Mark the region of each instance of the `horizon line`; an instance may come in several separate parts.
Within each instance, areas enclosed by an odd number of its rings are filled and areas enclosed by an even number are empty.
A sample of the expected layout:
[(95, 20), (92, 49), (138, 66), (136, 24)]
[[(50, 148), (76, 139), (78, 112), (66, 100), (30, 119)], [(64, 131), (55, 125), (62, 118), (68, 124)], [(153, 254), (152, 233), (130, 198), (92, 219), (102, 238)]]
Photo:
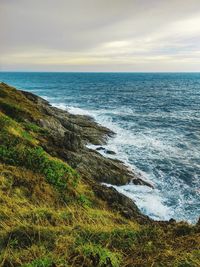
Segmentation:
[(18, 70), (0, 70), (0, 73), (148, 73), (173, 73), (200, 73), (200, 71), (40, 71)]

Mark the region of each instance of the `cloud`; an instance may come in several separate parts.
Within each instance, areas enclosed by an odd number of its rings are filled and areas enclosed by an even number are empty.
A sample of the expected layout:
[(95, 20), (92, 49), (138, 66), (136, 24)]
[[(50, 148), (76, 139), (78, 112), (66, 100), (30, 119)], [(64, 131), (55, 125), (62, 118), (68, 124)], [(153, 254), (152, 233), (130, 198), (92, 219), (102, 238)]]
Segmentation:
[(200, 71), (200, 2), (195, 0), (188, 1), (174, 0), (175, 1), (149, 0), (76, 0), (20, 0), (16, 1), (8, 0), (0, 0), (1, 9), (0, 18), (0, 32), (1, 36), (0, 49), (0, 69), (5, 70), (26, 70), (99, 71), (177, 71), (185, 70), (192, 71)]

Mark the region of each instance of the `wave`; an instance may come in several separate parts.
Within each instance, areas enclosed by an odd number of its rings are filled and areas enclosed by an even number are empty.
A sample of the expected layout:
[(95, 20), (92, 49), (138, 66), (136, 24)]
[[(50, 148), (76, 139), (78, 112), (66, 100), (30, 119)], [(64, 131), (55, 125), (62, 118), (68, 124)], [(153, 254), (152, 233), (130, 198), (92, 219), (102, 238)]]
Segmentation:
[[(103, 155), (107, 157), (116, 158), (123, 161), (125, 165), (129, 167), (133, 171), (139, 174), (145, 180), (151, 183), (154, 181), (147, 173), (141, 171), (137, 167), (130, 163), (126, 153), (125, 154), (121, 146), (126, 145), (132, 145), (134, 140), (126, 137), (129, 136), (129, 132), (122, 130), (117, 124), (113, 123), (111, 116), (105, 115), (109, 112), (106, 110), (88, 110), (73, 106), (69, 106), (64, 103), (53, 103), (52, 105), (57, 107), (68, 111), (73, 114), (84, 115), (92, 115), (96, 121), (102, 125), (111, 129), (117, 133), (116, 137), (109, 139), (107, 144), (103, 147), (115, 152), (117, 156), (112, 155), (108, 155), (103, 151), (98, 151)], [(155, 220), (169, 220), (173, 215), (173, 211), (163, 203), (165, 202), (158, 190), (150, 188), (146, 186), (139, 186), (130, 184), (123, 186), (112, 186), (119, 192), (127, 196), (134, 201), (141, 211)], [(88, 148), (96, 150), (97, 146), (88, 143)], [(134, 143), (144, 142), (141, 137), (139, 141), (135, 135)], [(115, 114), (121, 111), (114, 111)], [(111, 185), (106, 184), (110, 187)], [(156, 146), (157, 145), (155, 141)]]
[[(191, 166), (190, 157), (190, 150), (185, 150), (177, 146), (178, 138), (182, 139), (181, 135), (178, 137), (168, 131), (158, 131), (148, 129), (144, 131), (135, 131), (122, 127), (125, 125), (120, 125), (120, 121), (114, 121), (115, 115), (135, 115), (135, 112), (130, 110), (102, 109), (86, 109), (73, 105), (67, 105), (61, 102), (59, 103), (52, 102), (52, 105), (68, 111), (73, 114), (92, 116), (96, 122), (111, 129), (116, 133), (115, 137), (109, 139), (107, 144), (103, 148), (114, 151), (117, 155), (108, 155), (103, 150), (98, 152), (107, 157), (116, 158), (120, 160), (134, 172), (139, 175), (145, 180), (154, 185), (155, 189), (151, 189), (145, 186), (138, 186), (131, 184), (124, 186), (114, 186), (119, 192), (127, 196), (134, 201), (142, 212), (155, 220), (168, 220), (172, 217), (179, 221), (184, 220), (193, 223), (196, 221), (196, 217), (189, 210), (189, 205), (196, 202), (195, 197), (191, 199), (187, 199), (188, 192), (191, 191), (185, 182), (176, 177), (181, 174), (182, 170), (178, 171), (174, 174), (177, 168), (176, 164), (183, 166)], [(88, 148), (96, 150), (97, 146), (88, 144)], [(166, 168), (170, 174), (170, 178), (166, 174)], [(197, 196), (198, 188), (193, 190)], [(183, 152), (187, 153), (187, 157), (183, 156)], [(156, 165), (158, 161), (158, 167)], [(194, 178), (194, 180), (199, 178)]]
[(160, 195), (158, 190), (149, 188), (150, 187), (143, 186), (141, 185), (139, 186), (131, 184), (126, 185), (122, 186), (115, 186), (106, 184), (108, 185), (106, 186), (111, 186), (113, 187), (119, 192), (125, 195), (134, 201), (138, 207), (142, 212), (150, 217), (155, 220), (168, 220), (174, 216), (174, 212), (168, 207), (164, 204), (164, 200)]

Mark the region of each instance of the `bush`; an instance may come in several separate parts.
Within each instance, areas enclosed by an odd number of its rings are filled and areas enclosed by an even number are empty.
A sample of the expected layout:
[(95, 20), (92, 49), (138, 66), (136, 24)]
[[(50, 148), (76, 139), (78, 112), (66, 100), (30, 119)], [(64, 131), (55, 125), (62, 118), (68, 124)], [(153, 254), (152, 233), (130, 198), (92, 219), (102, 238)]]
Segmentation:
[(61, 190), (65, 190), (67, 187), (67, 182), (71, 181), (74, 187), (76, 186), (79, 178), (77, 172), (69, 166), (58, 159), (50, 158), (46, 152), (40, 147), (33, 147), (33, 148), (25, 146), (20, 145), (12, 148), (0, 145), (0, 160), (8, 164), (19, 166), (23, 166), (35, 172), (37, 172), (45, 176), (47, 181), (58, 189)]

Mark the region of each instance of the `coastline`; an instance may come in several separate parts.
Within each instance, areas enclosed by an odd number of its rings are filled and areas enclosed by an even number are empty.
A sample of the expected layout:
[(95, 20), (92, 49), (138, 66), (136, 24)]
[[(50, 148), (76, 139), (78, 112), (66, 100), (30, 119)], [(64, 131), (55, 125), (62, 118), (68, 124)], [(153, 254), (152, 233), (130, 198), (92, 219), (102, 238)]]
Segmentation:
[[(143, 180), (130, 170), (124, 163), (117, 159), (113, 159), (105, 157), (95, 150), (87, 148), (88, 143), (95, 145), (103, 146), (107, 141), (111, 137), (115, 134), (111, 130), (99, 124), (91, 117), (83, 115), (75, 115), (61, 109), (54, 107), (46, 100), (36, 95), (26, 91), (20, 90), (15, 91), (21, 93), (27, 100), (32, 102), (36, 109), (43, 114), (41, 119), (34, 117), (30, 120), (49, 132), (48, 138), (45, 143), (41, 143), (41, 147), (53, 157), (57, 157), (65, 161), (79, 173), (83, 179), (87, 180), (93, 188), (97, 195), (110, 203), (111, 207), (112, 206), (127, 218), (133, 218), (143, 222), (152, 220), (148, 216), (141, 213), (133, 200), (120, 193), (113, 187), (108, 187), (102, 184), (104, 183), (114, 185), (125, 185), (131, 182), (136, 185), (143, 185), (153, 187), (149, 183)], [(16, 90), (15, 88), (11, 87), (4, 83), (0, 84), (8, 90)]]
[[(87, 115), (70, 113), (66, 107), (62, 108), (46, 99), (24, 90), (19, 90), (25, 97), (37, 104), (44, 114), (51, 116), (51, 126), (49, 122), (42, 119), (38, 122), (37, 119), (35, 122), (46, 129), (51, 130), (53, 141), (49, 144), (42, 147), (51, 154), (59, 157), (65, 160), (80, 173), (84, 177), (90, 176), (90, 179), (93, 179), (103, 185), (116, 190), (124, 196), (129, 198), (139, 209), (142, 214), (156, 221), (168, 221), (173, 217), (173, 213), (169, 212), (168, 207), (162, 204), (162, 199), (156, 191), (151, 181), (147, 181), (141, 174), (136, 172), (116, 154), (110, 149), (107, 153), (106, 145), (108, 141), (113, 139), (117, 134), (105, 126), (101, 125), (92, 114), (86, 113)], [(57, 121), (54, 123), (53, 117), (55, 117)], [(137, 195), (133, 195), (135, 191)]]
[[(89, 118), (97, 125), (108, 130), (108, 133), (107, 133), (102, 137), (105, 138), (103, 142), (98, 144), (88, 143), (86, 145), (87, 148), (91, 150), (95, 151), (99, 153), (105, 158), (111, 159), (112, 160), (116, 160), (120, 162), (126, 167), (128, 171), (134, 175), (137, 179), (141, 179), (141, 186), (142, 185), (147, 186), (153, 189), (154, 187), (151, 181), (148, 181), (144, 176), (143, 178), (141, 173), (135, 171), (129, 163), (121, 158), (117, 152), (113, 150), (107, 148), (108, 142), (112, 140), (116, 137), (117, 133), (109, 128), (107, 125), (103, 125), (102, 123), (97, 121), (94, 115), (95, 114), (89, 114), (89, 112), (88, 111), (88, 115), (84, 114), (81, 113), (81, 109), (80, 108), (80, 113), (76, 112), (74, 114), (71, 110), (72, 107), (68, 109), (67, 107), (65, 108), (57, 107), (60, 105), (55, 105), (55, 104), (48, 101), (49, 103), (52, 107), (56, 107), (61, 110), (68, 112), (72, 115), (85, 117), (86, 119)], [(129, 182), (132, 183), (136, 185), (139, 185), (140, 183), (133, 180)]]
[[(148, 193), (156, 190), (151, 181), (146, 180), (140, 173), (134, 171), (131, 166), (117, 155), (111, 150), (106, 151), (106, 145), (108, 141), (113, 139), (117, 134), (106, 126), (108, 125), (103, 125), (99, 122), (98, 122), (93, 114), (89, 114), (89, 112), (85, 112), (86, 114), (71, 113), (68, 109), (64, 109), (39, 96), (26, 91), (21, 90), (21, 92), (31, 99), (36, 97), (36, 101), (44, 106), (43, 108), (48, 110), (47, 114), (49, 111), (51, 115), (62, 116), (61, 123), (63, 122), (63, 116), (70, 117), (71, 122), (77, 126), (81, 126), (86, 129), (89, 127), (89, 131), (86, 135), (84, 134), (84, 144), (81, 144), (81, 149), (89, 150), (89, 158), (94, 158), (96, 162), (90, 160), (83, 163), (87, 165), (90, 161), (91, 167), (89, 167), (89, 172), (91, 172), (91, 177), (102, 185), (114, 190), (126, 197), (136, 206), (141, 214), (147, 217), (151, 220), (158, 221), (162, 221), (166, 222), (170, 220), (175, 220), (168, 208), (162, 204), (161, 196), (155, 195), (155, 200), (147, 197), (145, 211), (143, 204), (140, 204), (140, 195), (142, 195), (143, 200)], [(129, 185), (136, 186), (141, 193), (139, 196), (139, 201), (137, 204), (137, 198), (134, 198), (133, 196), (127, 188)], [(88, 169), (77, 169), (83, 176), (88, 175)], [(96, 163), (100, 165), (105, 165), (103, 172), (95, 168)], [(76, 164), (74, 166), (74, 158), (70, 161), (69, 157), (62, 159), (69, 161), (72, 166), (76, 168)], [(194, 225), (198, 222), (198, 218), (195, 222), (187, 222)], [(95, 129), (95, 136), (91, 136), (93, 129)], [(163, 210), (159, 215), (158, 210)], [(112, 171), (115, 170), (114, 177)], [(163, 212), (168, 214), (163, 216)], [(98, 173), (100, 174), (98, 176), (94, 175)], [(52, 112), (47, 109), (51, 108)], [(42, 126), (47, 127), (43, 123)]]
[(121, 161), (103, 157), (99, 152), (87, 148), (86, 144), (90, 142), (101, 146), (106, 143), (107, 137), (114, 135), (110, 130), (97, 124), (90, 117), (77, 116), (51, 106), (47, 101), (31, 93), (18, 90), (1, 82), (0, 87), (0, 198), (1, 203), (0, 214), (0, 262), (2, 266), (24, 266), (29, 263), (36, 267), (35, 262), (46, 260), (50, 263), (44, 266), (62, 266), (63, 262), (69, 266), (80, 266), (84, 260), (84, 266), (90, 267), (97, 266), (127, 267), (136, 266), (152, 266), (152, 264), (167, 266), (179, 266), (183, 262), (199, 263), (195, 252), (199, 249), (199, 235), (200, 225), (190, 225), (186, 222), (166, 221), (154, 221), (142, 213), (131, 199), (120, 193), (115, 188), (103, 185), (104, 181), (117, 185), (124, 184), (133, 179), (136, 184), (144, 183), (126, 168)]
[[(130, 182), (136, 185), (145, 185), (150, 187), (154, 187), (151, 184), (144, 180), (136, 174), (123, 162), (116, 158), (116, 159), (108, 157), (102, 155), (98, 149), (92, 149), (87, 145), (93, 145), (97, 148), (102, 148), (108, 142), (108, 138), (112, 138), (115, 134), (113, 131), (104, 126), (103, 126), (96, 122), (92, 116), (73, 114), (65, 110), (58, 108), (54, 106), (48, 101), (44, 99), (29, 92), (21, 91), (29, 100), (32, 100), (42, 106), (43, 110), (47, 113), (59, 120), (61, 127), (66, 127), (67, 130), (71, 129), (74, 135), (73, 138), (75, 140), (70, 140), (73, 147), (65, 147), (70, 148), (74, 153), (79, 149), (83, 150), (90, 155), (95, 156), (111, 166), (119, 171), (115, 181), (113, 178), (112, 181), (113, 185), (124, 185)], [(55, 128), (55, 125), (50, 125), (46, 120), (41, 120), (39, 123), (45, 128), (51, 128), (52, 133), (58, 131), (63, 131)], [(101, 182), (106, 182), (101, 176), (98, 180)], [(111, 153), (112, 155), (112, 150), (107, 153)], [(59, 134), (64, 134), (60, 132)], [(121, 171), (122, 171), (123, 169), (123, 175)], [(105, 172), (103, 175), (105, 176)]]
[[(44, 149), (48, 151), (50, 154), (58, 156), (65, 160), (81, 174), (81, 176), (88, 180), (88, 178), (95, 181), (95, 182), (92, 186), (98, 197), (108, 200), (111, 207), (115, 206), (115, 201), (122, 203), (116, 208), (126, 217), (131, 219), (132, 215), (135, 219), (139, 213), (139, 221), (153, 220), (149, 216), (141, 212), (137, 206), (134, 200), (129, 197), (118, 190), (118, 186), (126, 185), (130, 183), (137, 186), (144, 186), (153, 189), (152, 184), (142, 179), (141, 175), (134, 173), (132, 169), (122, 161), (116, 158), (109, 157), (109, 153), (113, 151), (109, 151), (108, 155), (102, 153), (97, 148), (102, 148), (107, 142), (109, 138), (113, 138), (115, 134), (112, 130), (96, 122), (94, 117), (90, 116), (70, 113), (68, 110), (64, 110), (53, 105), (49, 101), (29, 92), (21, 90), (22, 93), (29, 99), (42, 106), (43, 111), (58, 120), (64, 128), (69, 129), (73, 131), (73, 138), (70, 137), (70, 146), (64, 142), (65, 147), (60, 150), (57, 149), (57, 140), (53, 140), (56, 142), (56, 146), (51, 147), (45, 146)], [(59, 139), (61, 138), (56, 134), (60, 126), (56, 125), (56, 129), (53, 122), (51, 122), (51, 126), (47, 121), (41, 120), (39, 125), (49, 130), (51, 128), (53, 137), (54, 136)], [(90, 145), (95, 146), (95, 149), (87, 146)], [(73, 125), (68, 125), (67, 120), (71, 123)], [(80, 156), (82, 161), (80, 164)], [(99, 183), (97, 187), (96, 182)], [(161, 221), (159, 218), (157, 221)]]
[[(96, 115), (88, 110), (66, 105), (57, 103), (57, 104), (46, 97), (43, 98), (52, 106), (72, 114), (75, 116), (82, 116), (86, 118), (91, 118), (92, 121), (101, 127), (108, 129), (108, 131), (111, 131), (111, 134), (105, 135), (105, 142), (98, 144), (94, 144), (90, 143), (86, 144), (87, 147), (95, 152), (99, 153), (104, 157), (112, 160), (116, 160), (122, 163), (126, 167), (129, 172), (135, 174), (133, 175), (137, 177), (138, 181), (133, 182), (129, 181), (126, 183), (120, 184), (111, 183), (107, 182), (103, 182), (106, 186), (115, 188), (117, 191), (130, 199), (135, 203), (143, 215), (147, 216), (156, 221), (168, 221), (173, 217), (174, 213), (169, 207), (165, 205), (162, 196), (154, 186), (152, 181), (145, 177), (141, 172), (134, 169), (132, 165), (129, 164), (127, 160), (123, 159), (118, 153), (112, 150), (107, 144), (117, 137), (118, 133), (113, 131), (109, 129), (109, 125), (100, 121)], [(193, 225), (197, 222), (192, 222)], [(151, 203), (151, 205), (148, 204)]]
[[(44, 98), (48, 96), (50, 103), (57, 104), (73, 113), (91, 114), (97, 122), (111, 129), (118, 134), (108, 140), (104, 148), (117, 152), (117, 158), (131, 165), (134, 172), (141, 173), (145, 180), (152, 182), (155, 188), (149, 193), (145, 191), (141, 192), (140, 187), (122, 187), (126, 192), (130, 192), (134, 200), (143, 212), (149, 216), (156, 215), (159, 220), (168, 220), (172, 217), (178, 221), (187, 221), (193, 224), (197, 222), (199, 214), (199, 197), (198, 186), (199, 170), (198, 165), (199, 145), (198, 130), (199, 112), (194, 112), (200, 100), (196, 98), (193, 106), (192, 97), (198, 89), (198, 83), (192, 88), (192, 81), (198, 77), (191, 75), (182, 74), (175, 76), (169, 75), (166, 81), (166, 75), (148, 75), (144, 74), (132, 75), (111, 74), (107, 75), (77, 74), (62, 74), (52, 73), (48, 74), (36, 73), (10, 73), (6, 74), (0, 74), (1, 80), (16, 87), (36, 94)], [(161, 80), (166, 84), (166, 88), (160, 91), (159, 86)], [(181, 80), (187, 78), (189, 83), (181, 88)], [(138, 91), (136, 84), (141, 85), (141, 78), (146, 81)], [(151, 81), (158, 94), (154, 94), (150, 86)], [(111, 78), (115, 76), (118, 82), (112, 85)], [(170, 84), (175, 87), (180, 96), (171, 88)], [(165, 109), (166, 103), (171, 103), (169, 108)], [(149, 210), (149, 203), (151, 207), (155, 206), (153, 210)], [(105, 86), (101, 86), (101, 78), (103, 82)], [(127, 81), (131, 89), (125, 85)], [(172, 95), (173, 101), (169, 102)], [(184, 105), (178, 105), (179, 101)], [(195, 130), (191, 133), (191, 127)], [(105, 88), (112, 88), (110, 91)]]

